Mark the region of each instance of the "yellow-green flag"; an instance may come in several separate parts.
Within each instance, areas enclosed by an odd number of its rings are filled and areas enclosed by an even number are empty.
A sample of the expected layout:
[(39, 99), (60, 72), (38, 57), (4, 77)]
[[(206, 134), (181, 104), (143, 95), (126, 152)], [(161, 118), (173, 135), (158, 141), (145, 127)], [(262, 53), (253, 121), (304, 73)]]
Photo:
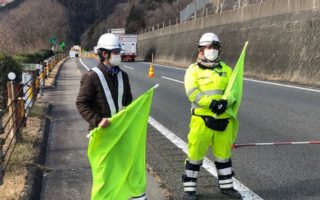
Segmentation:
[(247, 41), (244, 46), (240, 56), (234, 69), (231, 77), (223, 96), (222, 99), (228, 99), (228, 107), (226, 111), (233, 118), (234, 122), (234, 126), (235, 138), (238, 131), (238, 123), (237, 116), (239, 108), (241, 103), (243, 90), (243, 81), (244, 63), (246, 52), (246, 50), (248, 43)]
[(146, 144), (146, 137), (148, 120), (154, 89), (152, 88), (138, 98), (125, 108), (110, 119), (110, 126), (106, 128), (97, 127), (90, 132), (90, 140), (88, 150), (88, 155), (92, 171), (93, 179), (93, 184), (91, 198), (93, 200), (127, 200), (133, 197), (143, 195), (146, 190), (146, 168), (145, 164)]

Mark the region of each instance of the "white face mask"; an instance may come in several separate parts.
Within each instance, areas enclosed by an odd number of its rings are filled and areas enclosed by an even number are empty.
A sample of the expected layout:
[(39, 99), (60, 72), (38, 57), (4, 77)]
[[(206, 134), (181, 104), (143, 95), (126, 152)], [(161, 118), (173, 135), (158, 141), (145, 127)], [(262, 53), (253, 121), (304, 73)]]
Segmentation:
[(204, 52), (204, 56), (207, 60), (212, 61), (214, 61), (218, 58), (219, 54), (219, 50), (213, 49), (205, 49)]
[(113, 54), (112, 53), (111, 58), (109, 61), (112, 66), (117, 66), (121, 65), (121, 58), (120, 54)]

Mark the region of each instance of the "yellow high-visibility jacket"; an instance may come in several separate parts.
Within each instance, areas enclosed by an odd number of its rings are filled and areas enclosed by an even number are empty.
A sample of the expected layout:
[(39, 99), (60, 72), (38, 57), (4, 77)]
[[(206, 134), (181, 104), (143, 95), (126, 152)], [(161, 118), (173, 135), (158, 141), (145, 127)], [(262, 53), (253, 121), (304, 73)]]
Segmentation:
[[(197, 115), (208, 116), (212, 116), (216, 118), (228, 118), (230, 117), (226, 112), (218, 116), (214, 113), (213, 113), (209, 107), (213, 99), (214, 100), (220, 100), (223, 95), (232, 74), (232, 69), (228, 65), (223, 62), (220, 62), (220, 65), (212, 69), (208, 68), (202, 68), (196, 63), (191, 64), (187, 70), (185, 76), (184, 80), (185, 86), (185, 90), (188, 97), (192, 104), (191, 108), (193, 113)], [(234, 102), (234, 98), (232, 96), (227, 99), (228, 105), (230, 105)]]

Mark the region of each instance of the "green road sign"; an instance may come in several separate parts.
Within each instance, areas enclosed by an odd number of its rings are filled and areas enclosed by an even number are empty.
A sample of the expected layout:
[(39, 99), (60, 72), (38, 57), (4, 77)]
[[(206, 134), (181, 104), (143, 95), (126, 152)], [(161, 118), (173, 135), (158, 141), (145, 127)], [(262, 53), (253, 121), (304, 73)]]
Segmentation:
[(37, 66), (38, 64), (23, 63), (22, 62), (23, 70), (26, 71), (36, 71), (37, 70)]
[(60, 45), (60, 49), (63, 50), (65, 49), (65, 42), (61, 42)]
[(57, 42), (57, 41), (56, 37), (51, 37), (49, 38), (49, 42), (51, 45), (55, 45)]

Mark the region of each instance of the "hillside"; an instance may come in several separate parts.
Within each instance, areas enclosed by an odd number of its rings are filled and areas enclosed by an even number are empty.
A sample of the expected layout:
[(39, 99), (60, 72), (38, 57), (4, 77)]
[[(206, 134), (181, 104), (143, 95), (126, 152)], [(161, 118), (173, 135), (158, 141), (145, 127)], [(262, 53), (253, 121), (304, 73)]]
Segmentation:
[(100, 35), (108, 31), (108, 29), (115, 28), (119, 28), (126, 27), (126, 33), (137, 33), (143, 29), (147, 27), (155, 26), (164, 22), (168, 22), (169, 18), (173, 24), (179, 16), (180, 10), (184, 8), (184, 7), (193, 0), (130, 0), (123, 3), (118, 4), (114, 9), (113, 13), (106, 18), (102, 20), (98, 20), (93, 24), (82, 34), (81, 39), (81, 45), (91, 50), (96, 43)]
[(52, 36), (57, 37), (58, 41), (66, 41), (67, 45), (79, 44), (80, 36), (89, 26), (97, 21), (102, 20), (108, 17), (117, 3), (122, 2), (118, 0), (16, 0), (12, 5), (0, 8), (0, 52), (2, 51), (10, 53), (21, 52), (33, 52), (45, 48), (51, 48), (47, 40)]
[(187, 5), (191, 0), (16, 0), (13, 4), (7, 8), (0, 8), (0, 51), (12, 53), (19, 52), (33, 52), (45, 48), (50, 48), (48, 40), (51, 36), (57, 37), (58, 41), (66, 41), (68, 46), (79, 43), (87, 49), (92, 49), (101, 34), (106, 32), (112, 28), (119, 28), (126, 27), (127, 33), (136, 33), (146, 27), (155, 25), (171, 19), (174, 21), (179, 15), (179, 11)]
[(123, 2), (127, 2), (127, 0), (58, 0), (58, 2), (65, 6), (70, 23), (71, 30), (71, 34), (69, 35), (69, 39), (74, 43), (79, 43), (81, 35), (89, 26), (107, 18), (112, 14), (116, 5)]
[(66, 40), (68, 37), (68, 33), (70, 30), (70, 24), (66, 14), (67, 12), (64, 6), (53, 0), (24, 0), (16, 6), (12, 8), (2, 9), (0, 13), (0, 51), (9, 52), (33, 52), (39, 49), (46, 48), (50, 48), (49, 43), (47, 42), (50, 36), (55, 36), (60, 40)]

